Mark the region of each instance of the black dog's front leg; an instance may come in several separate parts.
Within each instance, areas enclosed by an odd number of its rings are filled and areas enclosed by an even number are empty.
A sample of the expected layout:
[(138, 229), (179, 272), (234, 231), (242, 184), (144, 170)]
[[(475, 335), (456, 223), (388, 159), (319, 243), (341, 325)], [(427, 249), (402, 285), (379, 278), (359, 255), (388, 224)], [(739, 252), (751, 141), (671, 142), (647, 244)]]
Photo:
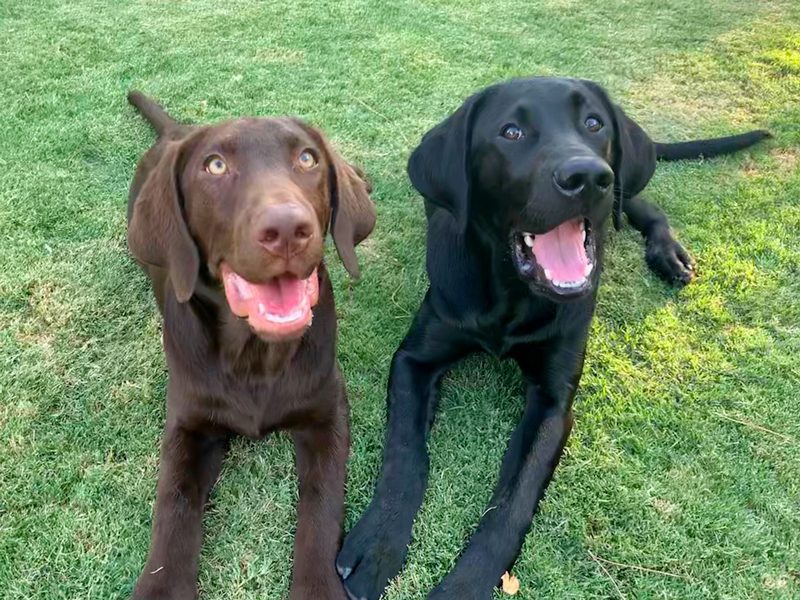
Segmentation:
[(695, 264), (691, 257), (681, 244), (676, 240), (670, 227), (666, 216), (658, 207), (640, 197), (636, 196), (625, 200), (623, 207), (631, 225), (641, 233), (645, 239), (646, 245), (646, 260), (649, 267), (661, 278), (671, 284), (687, 284), (692, 280), (695, 274)]
[(489, 600), (504, 571), (510, 569), (518, 555), (540, 501), (559, 461), (572, 427), (572, 402), (583, 365), (582, 341), (577, 348), (572, 344), (560, 345), (559, 349), (526, 348), (518, 353), (517, 359), (526, 377), (526, 408), (522, 418), (512, 435), (502, 463), (499, 479), (488, 508), (455, 567), (429, 595), (429, 600)]
[(456, 332), (442, 323), (432, 312), (426, 300), (421, 307), (409, 332), (393, 357), (388, 386), (388, 421), (382, 469), (373, 498), (367, 510), (347, 536), (337, 560), (337, 567), (350, 597), (361, 600), (378, 600), (390, 580), (400, 571), (406, 555), (414, 518), (421, 504), (426, 486), (429, 466), (426, 440), (434, 419), (440, 379), (450, 365), (467, 352), (466, 347), (459, 343)]

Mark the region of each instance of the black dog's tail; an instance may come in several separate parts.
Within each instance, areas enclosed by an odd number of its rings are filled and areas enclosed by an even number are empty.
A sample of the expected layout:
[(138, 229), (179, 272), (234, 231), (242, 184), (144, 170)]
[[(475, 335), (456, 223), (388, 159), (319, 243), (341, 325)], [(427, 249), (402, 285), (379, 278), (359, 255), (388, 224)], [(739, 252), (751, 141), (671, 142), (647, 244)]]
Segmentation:
[(693, 159), (702, 157), (707, 158), (730, 153), (749, 147), (766, 138), (773, 137), (767, 130), (754, 130), (743, 134), (718, 138), (677, 143), (655, 143), (657, 159), (669, 161), (685, 159)]
[(159, 137), (166, 132), (176, 126), (177, 122), (156, 102), (142, 93), (136, 90), (132, 90), (128, 94), (127, 98), (130, 103), (137, 108), (140, 113), (149, 121), (156, 131)]

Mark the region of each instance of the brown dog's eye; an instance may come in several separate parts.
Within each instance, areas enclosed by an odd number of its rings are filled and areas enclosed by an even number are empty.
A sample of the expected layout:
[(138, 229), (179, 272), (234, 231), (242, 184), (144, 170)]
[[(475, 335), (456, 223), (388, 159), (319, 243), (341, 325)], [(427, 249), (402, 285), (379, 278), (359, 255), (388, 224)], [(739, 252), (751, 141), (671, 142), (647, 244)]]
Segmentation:
[(501, 135), (505, 138), (512, 141), (516, 141), (524, 137), (523, 131), (517, 126), (513, 124), (508, 124), (501, 130)]
[(314, 168), (318, 163), (317, 158), (311, 150), (303, 150), (298, 157), (298, 162), (300, 166), (304, 169), (309, 170)]
[(600, 131), (604, 125), (602, 121), (598, 117), (592, 116), (588, 116), (584, 122), (584, 124), (589, 131), (593, 133)]
[(205, 171), (213, 175), (222, 175), (226, 173), (228, 169), (227, 165), (221, 157), (217, 155), (213, 155), (205, 161)]

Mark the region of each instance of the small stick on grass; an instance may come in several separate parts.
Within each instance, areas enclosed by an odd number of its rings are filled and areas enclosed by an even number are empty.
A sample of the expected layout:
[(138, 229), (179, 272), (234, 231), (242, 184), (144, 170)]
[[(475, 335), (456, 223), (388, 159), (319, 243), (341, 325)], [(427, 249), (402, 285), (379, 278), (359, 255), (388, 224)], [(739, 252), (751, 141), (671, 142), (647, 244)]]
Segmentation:
[(616, 567), (632, 569), (644, 572), (688, 580), (692, 578), (688, 576), (637, 565), (621, 563), (599, 557), (593, 554), (589, 550), (589, 553), (594, 560), (600, 563), (608, 564)]
[(625, 596), (622, 592), (619, 586), (614, 578), (605, 566), (601, 560), (589, 550), (587, 550), (589, 555), (598, 565), (611, 582), (616, 590), (618, 595), (622, 600), (626, 600)]
[(796, 440), (790, 436), (783, 434), (746, 420), (734, 418), (722, 413), (715, 413), (715, 415), (723, 419), (764, 432), (774, 435), (790, 443), (796, 443)]
[(353, 100), (360, 104), (365, 108), (376, 115), (382, 118), (386, 123), (391, 125), (396, 132), (404, 141), (407, 145), (411, 144), (406, 136), (405, 136), (400, 128), (395, 126), (394, 122), (387, 116), (371, 106), (367, 103), (359, 98), (353, 95)]

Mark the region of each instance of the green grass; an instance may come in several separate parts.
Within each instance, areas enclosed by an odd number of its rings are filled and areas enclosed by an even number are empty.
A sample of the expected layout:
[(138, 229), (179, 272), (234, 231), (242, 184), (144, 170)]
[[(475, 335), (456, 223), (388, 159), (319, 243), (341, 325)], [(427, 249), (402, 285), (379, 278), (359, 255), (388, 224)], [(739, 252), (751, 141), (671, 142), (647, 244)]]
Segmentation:
[[(670, 290), (647, 271), (636, 232), (613, 234), (570, 444), (514, 571), (523, 584), (519, 598), (800, 598), (800, 262), (800, 6), (795, 1), (663, 0), (432, 1), (152, 2), (5, 0), (0, 5), (0, 395), (0, 599), (124, 599), (144, 562), (149, 536), (166, 381), (156, 310), (145, 280), (126, 253), (124, 218), (127, 188), (135, 163), (154, 135), (123, 99), (133, 86), (159, 97), (182, 120), (207, 121), (239, 115), (296, 114), (324, 128), (349, 159), (364, 166), (374, 182), (380, 225), (362, 249), (363, 281), (353, 285), (330, 254), (340, 317), (340, 354), (352, 403), (353, 453), (349, 468), (346, 525), (351, 526), (369, 499), (380, 461), (388, 364), (425, 289), (423, 209), (404, 174), (405, 159), (421, 135), (478, 87), (518, 74), (561, 74), (598, 79), (656, 138), (683, 139), (767, 126), (777, 138), (758, 149), (716, 161), (661, 165), (648, 195), (668, 212), (678, 234), (698, 259), (700, 278), (682, 291)], [(488, 502), (506, 441), (522, 410), (521, 381), (511, 365), (477, 357), (454, 371), (444, 386), (442, 410), (433, 434), (430, 488), (415, 528), (407, 566), (386, 595), (393, 600), (420, 599), (449, 569)], [(296, 492), (291, 443), (281, 434), (265, 442), (235, 442), (208, 511), (200, 577), (203, 599), (284, 598), (288, 588)]]

